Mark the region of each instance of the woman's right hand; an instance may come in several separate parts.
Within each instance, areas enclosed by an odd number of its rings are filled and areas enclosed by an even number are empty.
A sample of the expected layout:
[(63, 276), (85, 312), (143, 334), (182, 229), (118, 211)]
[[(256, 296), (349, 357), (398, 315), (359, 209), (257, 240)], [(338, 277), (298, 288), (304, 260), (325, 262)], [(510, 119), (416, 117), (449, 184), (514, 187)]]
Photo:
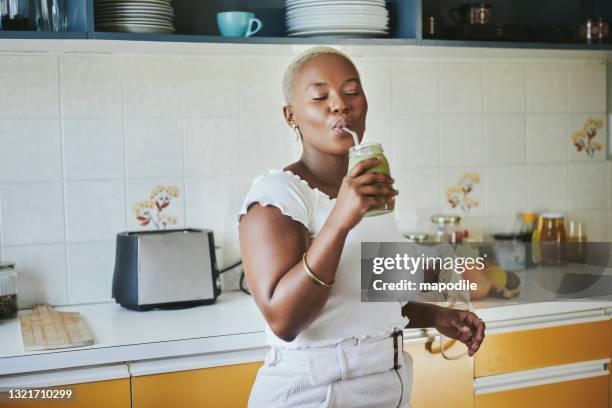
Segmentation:
[(376, 158), (372, 158), (360, 162), (353, 167), (344, 178), (338, 193), (335, 205), (328, 219), (336, 226), (347, 231), (356, 226), (361, 220), (370, 208), (394, 203), (395, 197), (399, 192), (392, 187), (394, 180), (392, 177), (384, 173), (376, 172), (366, 173), (367, 170), (374, 167), (380, 163), (380, 159)]

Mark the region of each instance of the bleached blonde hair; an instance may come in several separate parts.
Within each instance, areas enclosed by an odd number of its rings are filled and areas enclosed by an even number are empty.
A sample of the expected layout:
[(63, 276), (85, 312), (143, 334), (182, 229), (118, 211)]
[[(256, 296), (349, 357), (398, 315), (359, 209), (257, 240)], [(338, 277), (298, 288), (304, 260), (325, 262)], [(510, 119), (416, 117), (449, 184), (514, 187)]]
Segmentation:
[(343, 57), (351, 63), (356, 69), (355, 65), (347, 55), (337, 49), (325, 46), (315, 46), (304, 51), (293, 59), (287, 68), (283, 76), (282, 85), (283, 93), (286, 106), (291, 106), (293, 99), (293, 95), (295, 83), (295, 77), (298, 71), (309, 61), (318, 56), (326, 54), (335, 54)]

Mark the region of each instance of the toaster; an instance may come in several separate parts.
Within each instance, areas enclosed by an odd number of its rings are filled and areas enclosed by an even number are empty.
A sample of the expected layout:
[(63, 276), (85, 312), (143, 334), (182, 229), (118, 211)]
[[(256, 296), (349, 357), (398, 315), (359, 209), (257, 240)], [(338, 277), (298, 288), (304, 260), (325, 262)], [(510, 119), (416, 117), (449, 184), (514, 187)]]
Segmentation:
[(116, 254), (111, 296), (122, 306), (130, 310), (143, 311), (159, 308), (183, 308), (214, 303), (221, 292), (221, 284), (216, 259), (213, 231), (204, 229), (182, 229), (176, 230), (125, 232), (119, 233), (116, 238)]

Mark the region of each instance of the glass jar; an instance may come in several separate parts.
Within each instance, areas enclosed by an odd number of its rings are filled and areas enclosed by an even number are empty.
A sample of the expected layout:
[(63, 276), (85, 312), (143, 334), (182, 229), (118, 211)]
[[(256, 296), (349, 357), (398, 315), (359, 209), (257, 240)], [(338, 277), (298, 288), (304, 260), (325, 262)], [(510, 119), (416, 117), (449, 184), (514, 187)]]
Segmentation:
[[(390, 176), (390, 169), (388, 161), (383, 152), (383, 149), (380, 143), (363, 143), (358, 145), (354, 146), (349, 149), (349, 169), (352, 169), (357, 163), (371, 158), (378, 157), (382, 159), (380, 163), (373, 167), (367, 170), (367, 173), (376, 172), (384, 173)], [(394, 209), (394, 203), (390, 203), (382, 206), (370, 208), (365, 214), (365, 216), (373, 216), (385, 214), (392, 212)]]
[(7, 318), (12, 318), (17, 316), (17, 296), (15, 264), (12, 262), (0, 262), (0, 319)]
[(36, 23), (38, 31), (60, 32), (64, 32), (68, 31), (68, 21), (67, 0), (36, 0)]
[(2, 30), (28, 31), (32, 31), (36, 30), (36, 9), (34, 0), (0, 0), (0, 26)]
[(563, 246), (566, 241), (566, 233), (564, 223), (564, 218), (561, 214), (553, 213), (542, 213), (538, 219), (538, 226), (534, 232), (532, 241), (533, 253), (533, 257), (534, 261), (541, 265), (558, 265), (563, 263)]
[(460, 228), (460, 223), (461, 217), (456, 215), (435, 215), (431, 217), (432, 224), (432, 231), (429, 237), (432, 242), (443, 242), (458, 243), (462, 242), (463, 234)]

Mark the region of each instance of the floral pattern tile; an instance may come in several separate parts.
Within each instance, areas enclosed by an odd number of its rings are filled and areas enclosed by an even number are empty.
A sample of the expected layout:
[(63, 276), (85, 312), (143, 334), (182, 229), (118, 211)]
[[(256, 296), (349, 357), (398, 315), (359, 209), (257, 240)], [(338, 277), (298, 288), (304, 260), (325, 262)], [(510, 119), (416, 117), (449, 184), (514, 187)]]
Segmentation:
[(588, 117), (583, 123), (581, 128), (574, 131), (571, 135), (572, 142), (577, 153), (586, 154), (589, 158), (593, 158), (596, 152), (603, 150), (603, 144), (597, 136), (605, 133), (604, 123), (603, 119), (600, 119), (592, 117)]
[(446, 200), (452, 210), (453, 209), (459, 208), (463, 214), (469, 214), (471, 209), (480, 206), (480, 201), (476, 198), (475, 198), (473, 193), (475, 188), (480, 182), (480, 174), (467, 172), (462, 174), (462, 175), (456, 184), (447, 188), (446, 191)]

